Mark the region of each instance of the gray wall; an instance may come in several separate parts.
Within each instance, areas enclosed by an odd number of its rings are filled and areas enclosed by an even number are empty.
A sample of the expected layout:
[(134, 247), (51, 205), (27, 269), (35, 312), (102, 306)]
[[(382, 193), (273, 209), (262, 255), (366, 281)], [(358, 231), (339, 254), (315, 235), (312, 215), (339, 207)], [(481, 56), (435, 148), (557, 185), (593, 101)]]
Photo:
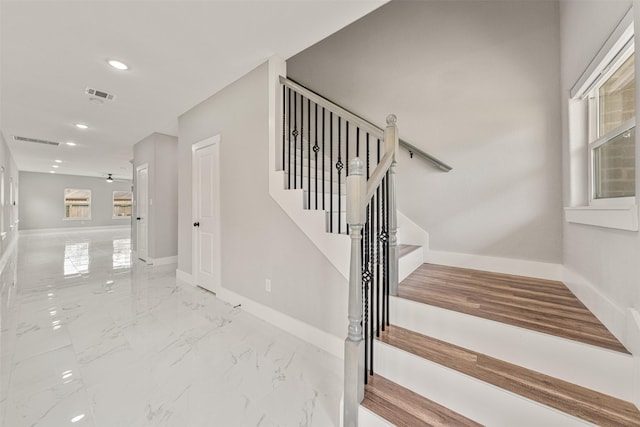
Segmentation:
[[(7, 234), (4, 240), (0, 239), (0, 259), (4, 258), (7, 262), (0, 274), (0, 332), (0, 361), (0, 380), (0, 414), (2, 414), (6, 405), (9, 388), (9, 375), (11, 364), (5, 362), (12, 360), (16, 338), (17, 321), (8, 322), (15, 316), (7, 318), (7, 314), (16, 309), (15, 299), (16, 289), (12, 286), (15, 282), (15, 268), (10, 264), (16, 262), (14, 257), (8, 257), (7, 249), (18, 238), (18, 227), (9, 228), (11, 216), (10, 212), (12, 207), (6, 202), (0, 209), (0, 215), (4, 223)], [(17, 187), (19, 180), (18, 170), (3, 136), (0, 130), (0, 167), (5, 168), (5, 183), (4, 188), (7, 202), (9, 195), (9, 183), (11, 177)], [(19, 217), (17, 204), (13, 209), (15, 218)], [(18, 201), (20, 196), (18, 191)]]
[[(19, 197), (20, 221), (20, 230), (37, 229), (88, 227), (105, 226), (126, 226), (131, 224), (130, 218), (112, 219), (112, 199), (114, 190), (130, 190), (132, 183), (115, 181), (111, 183), (106, 182), (106, 178), (30, 172), (20, 172), (20, 193)], [(65, 220), (64, 195), (64, 188), (91, 189), (91, 220)]]
[[(640, 293), (638, 289), (640, 274), (640, 233), (577, 224), (565, 223), (564, 230), (564, 259), (566, 267), (581, 275), (621, 309), (632, 307), (640, 310)], [(602, 0), (585, 2), (566, 1), (561, 3), (562, 47), (562, 85), (563, 121), (564, 171), (565, 205), (571, 205), (568, 120), (567, 107), (570, 89), (586, 68), (617, 24), (633, 3), (629, 0), (620, 1)], [(634, 1), (636, 28), (640, 19), (640, 2)], [(636, 170), (640, 170), (640, 147), (636, 140)], [(636, 174), (636, 195), (640, 187), (640, 174)], [(636, 55), (636, 70), (640, 69), (640, 56)], [(636, 120), (640, 123), (639, 111), (636, 107)], [(573, 197), (575, 200), (586, 199), (586, 192), (584, 196)], [(636, 99), (640, 99), (638, 88), (636, 84)], [(582, 168), (585, 172), (582, 178), (586, 184), (586, 168)], [(587, 161), (585, 151), (583, 160), (585, 165)], [(636, 40), (640, 39), (636, 29)]]
[(559, 103), (559, 15), (557, 1), (475, 1), (394, 1), (288, 60), (288, 76), (382, 126), (388, 112), (397, 114), (400, 134), (402, 138), (453, 166), (454, 170), (447, 175), (402, 151), (398, 169), (399, 210), (430, 233), (431, 249), (557, 263), (562, 263), (561, 125)]
[[(192, 206), (191, 200), (192, 160), (191, 145), (214, 135), (220, 134), (221, 219), (222, 286), (230, 290), (337, 336), (344, 336), (346, 329), (347, 284), (345, 280), (268, 194), (268, 101), (267, 68), (266, 63), (184, 114), (179, 119), (179, 270), (191, 274)], [(272, 279), (272, 292), (268, 294), (265, 290), (265, 278)]]
[[(136, 168), (141, 165), (148, 164), (149, 197), (150, 199), (148, 225), (148, 253), (150, 258), (160, 258), (176, 256), (178, 251), (178, 138), (173, 136), (158, 133), (154, 133), (134, 145), (134, 188), (135, 190)], [(137, 235), (136, 220), (132, 225), (132, 249), (137, 251)], [(138, 214), (134, 206), (134, 218)]]

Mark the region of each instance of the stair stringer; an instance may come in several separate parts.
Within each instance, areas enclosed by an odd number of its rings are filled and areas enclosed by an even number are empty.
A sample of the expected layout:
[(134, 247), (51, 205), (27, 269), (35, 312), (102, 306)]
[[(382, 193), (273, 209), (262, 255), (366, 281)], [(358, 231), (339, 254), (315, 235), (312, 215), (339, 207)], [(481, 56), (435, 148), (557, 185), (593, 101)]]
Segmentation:
[(302, 198), (304, 193), (302, 189), (286, 190), (283, 185), (285, 176), (284, 171), (275, 171), (270, 173), (270, 195), (331, 263), (344, 277), (348, 278), (349, 272), (350, 250), (350, 240), (348, 236), (334, 233), (325, 232), (325, 211), (319, 210), (306, 210), (302, 208)]

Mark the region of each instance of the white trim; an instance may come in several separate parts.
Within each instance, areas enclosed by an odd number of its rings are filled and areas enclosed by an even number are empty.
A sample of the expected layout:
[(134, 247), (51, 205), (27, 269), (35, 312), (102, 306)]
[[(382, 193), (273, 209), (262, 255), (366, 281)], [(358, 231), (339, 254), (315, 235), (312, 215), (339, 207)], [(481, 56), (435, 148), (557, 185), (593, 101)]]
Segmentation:
[(194, 286), (193, 276), (189, 273), (187, 273), (179, 269), (176, 269), (176, 279), (181, 282), (184, 283)]
[[(191, 155), (192, 177), (191, 183), (192, 199), (192, 222), (199, 221), (195, 217), (198, 207), (198, 199), (196, 196), (196, 178), (197, 169), (195, 166), (197, 151), (210, 146), (214, 146), (215, 157), (215, 161), (213, 174), (216, 178), (218, 186), (214, 191), (214, 229), (216, 252), (217, 256), (214, 260), (214, 277), (213, 289), (207, 289), (215, 293), (221, 288), (221, 270), (222, 266), (221, 257), (221, 185), (220, 161), (221, 153), (220, 147), (221, 139), (221, 135), (217, 134), (195, 143), (191, 147)], [(192, 278), (194, 284), (198, 282), (198, 254), (197, 249), (198, 241), (196, 228), (192, 226), (192, 232), (191, 236), (192, 244)]]
[(565, 218), (567, 222), (632, 231), (638, 231), (638, 206), (634, 204), (629, 206), (593, 206), (571, 207), (565, 207)]
[(560, 264), (542, 262), (507, 258), (494, 257), (479, 255), (430, 250), (425, 252), (425, 262), (456, 267), (480, 270), (515, 275), (531, 277), (550, 280), (562, 280), (562, 265)]
[(322, 349), (340, 359), (344, 359), (344, 344), (343, 340), (333, 335), (301, 321), (286, 315), (270, 307), (263, 305), (252, 300), (221, 287), (215, 295), (220, 299), (234, 306), (241, 304), (241, 308), (251, 314), (317, 347)]
[(19, 231), (20, 235), (47, 234), (65, 233), (76, 232), (99, 231), (116, 231), (120, 230), (125, 231), (132, 229), (130, 225), (114, 225), (112, 226), (96, 226), (74, 227), (44, 228), (46, 229), (28, 229), (24, 230), (22, 229)]
[(588, 280), (573, 270), (565, 266), (563, 276), (563, 281), (570, 290), (607, 328), (612, 334), (626, 346), (630, 340), (626, 338), (627, 320), (625, 312), (621, 309)]
[(148, 162), (146, 162), (135, 166), (135, 195), (132, 190), (132, 208), (135, 206), (135, 216), (131, 215), (136, 221), (136, 252), (140, 245), (140, 229), (139, 225), (140, 223), (137, 218), (141, 218), (139, 211), (139, 197), (140, 193), (139, 172), (146, 169), (146, 200), (146, 217), (141, 219), (146, 223), (146, 240), (145, 244), (146, 248), (146, 257), (137, 259), (144, 259), (148, 258), (149, 253), (149, 249), (150, 215), (151, 217), (150, 203), (151, 199), (150, 194), (150, 167)]
[(640, 357), (634, 357), (634, 373), (633, 371), (634, 378), (634, 400), (632, 401), (639, 410), (640, 408)]
[(177, 263), (178, 256), (168, 256), (170, 257), (154, 258), (148, 258), (147, 260), (147, 264), (152, 264), (150, 265), (157, 266), (170, 264)]
[(615, 58), (617, 54), (634, 35), (634, 19), (633, 8), (630, 8), (616, 26), (614, 30), (608, 38), (585, 70), (570, 90), (570, 97), (573, 98), (586, 94), (591, 88), (599, 76), (601, 72), (606, 72), (606, 68)]

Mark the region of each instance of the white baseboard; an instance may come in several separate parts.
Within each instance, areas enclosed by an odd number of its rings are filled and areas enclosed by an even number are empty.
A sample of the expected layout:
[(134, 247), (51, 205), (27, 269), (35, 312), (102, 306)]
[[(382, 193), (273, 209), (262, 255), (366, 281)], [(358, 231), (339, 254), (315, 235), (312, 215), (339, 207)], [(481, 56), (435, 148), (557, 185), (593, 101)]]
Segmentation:
[(69, 233), (74, 233), (92, 231), (131, 231), (131, 225), (116, 225), (114, 226), (87, 226), (51, 228), (35, 229), (19, 230), (20, 235), (46, 234)]
[(563, 278), (563, 266), (559, 264), (541, 262), (507, 258), (503, 258), (469, 254), (431, 250), (425, 252), (425, 262), (456, 267), (474, 269), (499, 273), (531, 277), (550, 280), (556, 280), (561, 281)]
[(177, 269), (176, 272), (176, 279), (182, 282), (187, 284), (192, 285), (194, 284), (193, 277), (190, 273), (187, 273), (181, 270)]
[(220, 299), (234, 306), (241, 305), (242, 309), (255, 316), (315, 346), (324, 350), (340, 359), (344, 359), (344, 344), (343, 340), (333, 335), (301, 321), (286, 315), (270, 307), (266, 306), (226, 289), (222, 288), (215, 294)]
[(638, 409), (640, 409), (640, 357), (635, 357), (634, 360), (634, 398), (633, 402)]
[(147, 263), (156, 266), (171, 264), (176, 263), (177, 263), (178, 256), (169, 256), (171, 257), (155, 258), (148, 258)]
[[(626, 346), (633, 343), (634, 339), (628, 339), (627, 317), (624, 310), (620, 309), (616, 304), (601, 292), (588, 280), (576, 272), (566, 267), (564, 269), (563, 282), (590, 311), (607, 327), (612, 334)], [(630, 347), (629, 351), (634, 351)]]

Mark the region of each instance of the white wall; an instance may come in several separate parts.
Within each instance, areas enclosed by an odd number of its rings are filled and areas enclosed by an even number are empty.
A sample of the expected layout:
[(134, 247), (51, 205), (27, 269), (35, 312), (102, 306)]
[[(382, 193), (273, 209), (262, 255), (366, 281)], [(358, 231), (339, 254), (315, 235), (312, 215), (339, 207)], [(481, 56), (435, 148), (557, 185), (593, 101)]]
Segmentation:
[[(179, 117), (179, 271), (191, 274), (192, 202), (191, 198), (192, 160), (191, 145), (220, 133), (221, 222), (222, 286), (227, 289), (303, 322), (340, 337), (346, 335), (347, 282), (272, 199), (268, 187), (268, 67), (264, 64)], [(265, 292), (265, 281), (268, 277), (272, 282), (272, 293)]]
[(450, 164), (455, 169), (446, 175), (403, 151), (399, 159), (398, 200), (399, 210), (429, 233), (431, 248), (436, 250), (555, 263), (562, 262), (560, 110), (558, 101), (559, 85), (559, 22), (557, 1), (418, 1), (414, 2), (392, 2), (286, 61), (289, 76), (383, 127), (387, 113), (397, 113), (400, 137)]
[[(640, 306), (640, 233), (571, 223), (564, 223), (564, 261), (567, 272), (567, 282), (587, 304), (605, 323), (635, 354), (640, 355), (640, 335), (629, 309), (639, 310)], [(569, 91), (632, 4), (631, 0), (601, 0), (588, 2), (568, 1), (561, 2), (561, 44), (562, 66), (561, 70), (562, 90), (564, 197), (566, 206), (571, 206), (572, 202), (586, 201), (586, 194), (571, 194), (582, 189), (586, 192), (587, 170), (585, 166), (578, 168), (579, 164), (587, 165), (586, 150), (577, 159), (570, 151), (568, 117), (568, 107)], [(634, 1), (636, 28), (640, 18), (640, 2)], [(640, 171), (640, 151), (636, 151), (636, 169)], [(636, 189), (640, 189), (640, 175), (636, 174)], [(640, 56), (636, 55), (636, 69), (640, 70)], [(640, 37), (636, 30), (636, 47)], [(636, 99), (640, 98), (637, 84)], [(636, 121), (640, 118), (636, 110)]]
[[(19, 196), (20, 218), (19, 228), (22, 230), (37, 229), (114, 226), (130, 226), (131, 219), (127, 217), (113, 219), (113, 190), (131, 190), (131, 182), (125, 182), (115, 181), (111, 183), (106, 182), (106, 178), (30, 172), (20, 172), (20, 192)], [(65, 188), (87, 189), (91, 190), (91, 220), (65, 220), (64, 193)]]
[[(134, 145), (134, 198), (135, 194), (136, 167), (144, 164), (148, 164), (148, 191), (150, 202), (148, 209), (148, 254), (151, 259), (158, 259), (178, 256), (178, 138), (173, 136), (158, 133), (154, 133)], [(137, 252), (137, 221), (132, 222), (132, 249)], [(137, 205), (134, 209), (134, 219), (137, 215)]]

